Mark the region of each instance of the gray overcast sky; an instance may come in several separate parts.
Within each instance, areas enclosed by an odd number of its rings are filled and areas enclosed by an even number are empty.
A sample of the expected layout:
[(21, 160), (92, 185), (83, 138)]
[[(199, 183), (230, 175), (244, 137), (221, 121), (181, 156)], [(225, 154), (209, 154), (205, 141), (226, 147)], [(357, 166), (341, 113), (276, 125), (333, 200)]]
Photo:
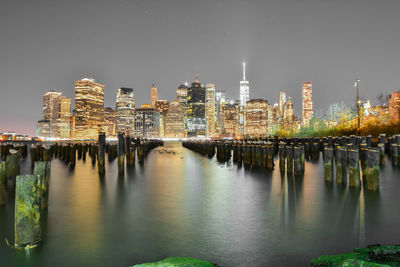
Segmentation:
[(389, 93), (400, 88), (400, 0), (241, 0), (200, 0), (89, 1), (79, 0), (26, 1), (0, 0), (0, 132), (10, 130), (34, 135), (35, 124), (42, 116), (42, 94), (50, 89), (60, 90), (68, 97), (74, 98), (74, 81), (91, 75), (99, 82), (105, 84), (105, 105), (114, 107), (117, 87), (132, 87), (135, 91), (137, 105), (150, 102), (150, 89), (153, 82), (159, 86), (160, 98), (174, 100), (177, 86), (185, 81), (192, 82), (197, 72), (202, 83), (216, 82), (217, 89), (225, 90), (230, 97), (238, 98), (242, 60), (247, 62), (247, 77), (250, 82), (250, 98), (266, 98), (272, 103), (278, 101), (280, 91), (285, 90), (293, 98), (296, 114), (301, 116), (301, 84), (303, 80), (313, 80), (314, 111), (325, 111), (330, 103), (343, 101), (350, 105), (354, 98), (353, 82), (357, 78), (361, 79), (361, 95), (374, 100), (379, 92)]

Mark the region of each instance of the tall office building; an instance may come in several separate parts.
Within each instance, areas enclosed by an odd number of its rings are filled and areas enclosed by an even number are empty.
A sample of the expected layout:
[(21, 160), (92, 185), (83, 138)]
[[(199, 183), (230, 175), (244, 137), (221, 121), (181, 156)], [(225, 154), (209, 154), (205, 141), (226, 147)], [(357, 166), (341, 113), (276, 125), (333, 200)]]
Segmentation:
[(57, 137), (63, 139), (67, 139), (71, 138), (71, 99), (64, 96), (60, 96), (59, 99), (58, 106), (57, 127)]
[(287, 101), (286, 92), (282, 91), (281, 93), (280, 91), (279, 107), (280, 113), (282, 115), (284, 114), (284, 110), (285, 104)]
[(177, 99), (171, 102), (169, 106), (169, 110), (166, 116), (164, 123), (164, 136), (170, 138), (184, 138), (185, 136), (185, 131), (184, 116), (182, 108), (180, 101)]
[(207, 127), (206, 136), (211, 137), (215, 136), (216, 132), (216, 107), (215, 88), (215, 84), (207, 84), (206, 87), (206, 111)]
[(95, 80), (91, 78), (84, 78), (84, 79), (76, 81), (75, 86), (75, 108), (74, 112), (75, 118), (75, 139), (97, 139), (103, 123), (104, 119), (104, 85), (95, 82)]
[(244, 62), (243, 63), (243, 78), (240, 82), (240, 102), (241, 108), (244, 108), (246, 104), (246, 103), (249, 99), (249, 81), (246, 80), (245, 71), (245, 66), (246, 66)]
[(156, 103), (156, 100), (157, 102), (159, 96), (158, 95), (158, 87), (153, 84), (151, 90), (151, 103), (154, 107)]
[(268, 119), (269, 121), (268, 112), (268, 101), (261, 99), (252, 99), (247, 102), (244, 110), (245, 126), (245, 134), (249, 137), (264, 137), (268, 135)]
[(58, 110), (59, 102), (59, 98), (62, 94), (62, 92), (58, 92), (53, 90), (43, 94), (43, 120), (48, 120), (49, 122), (49, 136), (52, 137), (57, 137), (58, 133), (58, 128), (56, 124), (57, 122)]
[(49, 137), (56, 138), (70, 138), (71, 104), (71, 99), (67, 98), (60, 92), (52, 91), (48, 91), (43, 96), (43, 120), (48, 121), (49, 123)]
[(224, 136), (229, 137), (235, 137), (239, 132), (239, 105), (234, 103), (230, 103), (228, 104), (223, 104), (222, 109), (223, 131), (222, 131)]
[(159, 133), (159, 137), (163, 138), (164, 136), (165, 138), (165, 120), (169, 110), (169, 101), (167, 100), (157, 100), (155, 103), (155, 108), (160, 114), (160, 121), (159, 126), (160, 124)]
[(130, 136), (134, 134), (134, 129), (135, 107), (135, 103), (134, 92), (132, 88), (123, 88), (118, 89), (116, 101), (116, 129), (117, 133), (123, 133), (127, 136)]
[(106, 136), (111, 137), (115, 137), (116, 135), (116, 111), (110, 107), (106, 107), (104, 110), (104, 114), (105, 118), (103, 126), (103, 129), (106, 134)]
[(283, 117), (284, 121), (284, 127), (286, 127), (291, 128), (293, 125), (295, 120), (294, 115), (293, 103), (290, 96), (289, 96), (284, 108), (285, 112)]
[(313, 111), (312, 92), (312, 82), (310, 81), (308, 82), (303, 82), (302, 91), (302, 114), (303, 126), (308, 126), (313, 116)]
[(155, 109), (153, 105), (144, 104), (140, 108), (136, 108), (135, 113), (135, 137), (146, 138), (158, 138), (159, 136), (160, 113)]
[(198, 76), (196, 76), (196, 80), (192, 83), (190, 88), (188, 88), (187, 101), (188, 105), (187, 114), (187, 136), (205, 136), (206, 132), (206, 120), (205, 105), (206, 89), (200, 84)]
[[(186, 82), (185, 84), (181, 84), (176, 91), (177, 93), (177, 99), (180, 103), (181, 105), (184, 118), (185, 131), (186, 133), (187, 127), (187, 95), (188, 87)], [(186, 137), (186, 134), (185, 135)]]
[(216, 130), (218, 133), (222, 133), (223, 125), (222, 118), (221, 114), (223, 113), (221, 112), (223, 104), (227, 103), (226, 92), (221, 90), (219, 90), (215, 92), (216, 104), (216, 112), (215, 110), (216, 118)]
[(42, 119), (43, 120), (39, 120), (36, 125), (36, 136), (43, 139), (50, 138), (50, 120)]

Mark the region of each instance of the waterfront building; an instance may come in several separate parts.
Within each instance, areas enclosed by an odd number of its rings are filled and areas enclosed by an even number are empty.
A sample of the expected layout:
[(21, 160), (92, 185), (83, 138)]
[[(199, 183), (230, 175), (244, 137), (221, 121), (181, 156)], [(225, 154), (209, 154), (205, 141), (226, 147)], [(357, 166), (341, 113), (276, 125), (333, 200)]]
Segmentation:
[(303, 126), (308, 126), (313, 116), (313, 111), (312, 92), (312, 83), (311, 81), (307, 82), (305, 81), (303, 82), (302, 91), (302, 114)]
[(239, 114), (240, 104), (235, 103), (231, 103), (223, 104), (222, 109), (223, 130), (222, 132), (223, 136), (228, 137), (234, 137), (239, 134)]
[(241, 81), (240, 82), (240, 107), (243, 109), (249, 99), (249, 81), (246, 80), (245, 71), (246, 64), (243, 61), (243, 76)]
[(227, 100), (226, 96), (226, 92), (221, 90), (217, 90), (215, 93), (216, 105), (216, 112), (215, 110), (216, 118), (216, 132), (221, 133), (222, 133), (222, 128), (223, 124), (222, 121), (222, 117), (221, 112), (223, 104), (227, 103), (226, 100)]
[(62, 96), (62, 92), (52, 91), (48, 91), (43, 96), (43, 120), (49, 120), (49, 137), (56, 138), (70, 138), (70, 130), (71, 108), (71, 99)]
[(392, 92), (389, 99), (389, 112), (391, 117), (395, 120), (400, 120), (400, 90), (398, 91)]
[(206, 137), (211, 137), (215, 136), (216, 132), (216, 111), (215, 84), (207, 84), (206, 87), (206, 110), (207, 128)]
[(292, 127), (295, 120), (294, 115), (293, 103), (290, 96), (289, 96), (288, 100), (285, 105), (285, 112), (283, 118), (284, 123), (284, 127)]
[(188, 105), (187, 114), (187, 135), (192, 137), (195, 136), (205, 136), (206, 132), (206, 120), (205, 105), (206, 89), (200, 84), (198, 76), (196, 76), (196, 80), (192, 83), (190, 88), (188, 88), (187, 101)]
[(261, 99), (252, 99), (247, 102), (244, 110), (245, 130), (245, 135), (252, 138), (257, 137), (264, 137), (268, 135), (268, 101)]
[[(187, 128), (187, 97), (188, 85), (186, 82), (185, 84), (181, 84), (176, 91), (177, 93), (177, 99), (180, 103), (181, 105), (184, 118), (185, 132), (186, 132)], [(186, 133), (185, 134), (186, 137)]]
[(116, 132), (119, 133), (123, 133), (127, 136), (130, 136), (134, 134), (134, 130), (135, 108), (135, 103), (134, 92), (132, 88), (127, 88), (123, 87), (118, 89), (116, 103)]
[(160, 113), (155, 109), (153, 105), (143, 104), (140, 108), (136, 108), (135, 113), (135, 125), (134, 129), (135, 133), (135, 137), (146, 138), (159, 138), (160, 118)]
[(76, 81), (75, 86), (75, 108), (74, 112), (75, 118), (75, 139), (93, 139), (97, 140), (100, 130), (104, 120), (104, 85), (98, 83), (92, 78), (84, 78), (84, 79)]
[(279, 110), (281, 115), (284, 114), (284, 108), (287, 101), (287, 99), (286, 92), (282, 91), (281, 93), (280, 91), (279, 106)]
[(59, 138), (63, 139), (67, 139), (71, 138), (71, 99), (64, 96), (60, 96), (57, 105), (57, 110), (58, 112), (56, 121), (57, 135), (56, 137)]
[(50, 138), (50, 120), (41, 119), (43, 120), (39, 120), (36, 125), (36, 133), (37, 137), (44, 139)]
[(185, 132), (184, 115), (181, 103), (177, 98), (176, 100), (174, 100), (170, 103), (169, 110), (166, 116), (164, 123), (164, 137), (173, 138), (184, 138), (185, 136)]
[[(103, 130), (107, 137), (116, 137), (116, 119), (117, 115), (115, 110), (110, 107), (106, 107), (104, 110), (104, 115), (105, 119), (103, 127)], [(133, 125), (132, 128), (133, 130)]]
[(156, 103), (156, 100), (157, 102), (159, 96), (158, 95), (158, 87), (154, 84), (153, 83), (151, 90), (151, 103), (154, 107)]
[(160, 122), (159, 137), (164, 137), (165, 133), (165, 120), (167, 115), (169, 111), (169, 101), (167, 100), (157, 100), (155, 103), (155, 108), (160, 114)]

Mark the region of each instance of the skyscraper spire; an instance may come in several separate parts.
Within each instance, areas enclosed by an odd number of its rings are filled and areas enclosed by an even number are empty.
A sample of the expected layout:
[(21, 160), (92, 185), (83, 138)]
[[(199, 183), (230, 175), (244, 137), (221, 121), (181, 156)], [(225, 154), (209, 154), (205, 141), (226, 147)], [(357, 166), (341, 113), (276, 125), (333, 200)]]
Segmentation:
[(246, 64), (247, 63), (243, 62), (243, 81), (245, 81), (246, 80), (245, 75), (245, 68)]

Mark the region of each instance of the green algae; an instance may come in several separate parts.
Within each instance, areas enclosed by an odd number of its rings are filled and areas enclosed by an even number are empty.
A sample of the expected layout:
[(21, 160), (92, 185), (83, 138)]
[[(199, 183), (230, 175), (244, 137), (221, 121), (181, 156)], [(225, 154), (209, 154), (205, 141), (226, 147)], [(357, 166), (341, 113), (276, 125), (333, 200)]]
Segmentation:
[(311, 264), (312, 267), (350, 267), (361, 266), (365, 267), (386, 266), (400, 266), (400, 246), (381, 246), (373, 246), (366, 248), (357, 248), (352, 252), (344, 254), (334, 255), (326, 255), (316, 258), (312, 259)]
[(40, 217), (41, 193), (41, 184), (39, 175), (19, 175), (16, 179), (15, 208), (15, 247), (24, 247), (28, 245), (38, 244), (41, 240)]
[(185, 258), (175, 257), (171, 257), (161, 261), (152, 263), (146, 263), (134, 265), (131, 267), (153, 267), (157, 266), (170, 267), (195, 267), (193, 266), (200, 267), (211, 267), (215, 266), (215, 265), (209, 262), (192, 258), (187, 257)]

